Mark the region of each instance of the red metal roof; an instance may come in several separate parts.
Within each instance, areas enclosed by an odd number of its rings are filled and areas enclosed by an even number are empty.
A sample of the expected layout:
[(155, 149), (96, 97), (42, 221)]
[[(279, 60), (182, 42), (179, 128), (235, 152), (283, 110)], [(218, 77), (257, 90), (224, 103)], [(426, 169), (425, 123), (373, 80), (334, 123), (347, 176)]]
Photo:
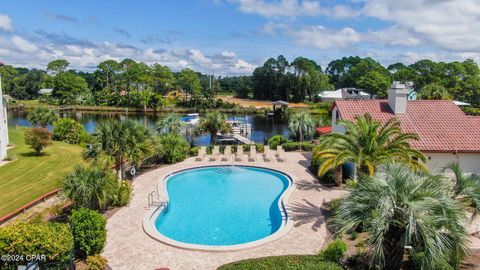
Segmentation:
[(335, 105), (338, 109), (340, 118), (349, 120), (353, 120), (355, 116), (370, 113), (374, 119), (383, 123), (387, 121), (392, 117), (397, 117), (401, 123), (401, 127), (404, 132), (417, 133), (420, 137), (420, 141), (412, 141), (412, 146), (419, 150), (427, 152), (480, 152), (480, 117), (467, 116), (462, 110), (451, 101), (445, 100), (416, 100), (407, 102), (407, 107), (406, 114), (402, 115), (395, 115), (389, 106), (387, 100), (336, 100)]
[(322, 127), (317, 127), (316, 130), (317, 134), (322, 135), (327, 134), (332, 132), (332, 126), (326, 126)]

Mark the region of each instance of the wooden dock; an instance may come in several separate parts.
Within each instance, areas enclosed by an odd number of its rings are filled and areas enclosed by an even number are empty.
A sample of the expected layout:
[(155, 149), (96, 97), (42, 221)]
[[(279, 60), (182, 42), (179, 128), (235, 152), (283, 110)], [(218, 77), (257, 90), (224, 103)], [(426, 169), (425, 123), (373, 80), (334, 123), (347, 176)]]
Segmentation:
[(254, 144), (254, 142), (247, 138), (239, 134), (234, 133), (233, 135), (233, 139), (234, 138), (240, 142), (244, 144)]

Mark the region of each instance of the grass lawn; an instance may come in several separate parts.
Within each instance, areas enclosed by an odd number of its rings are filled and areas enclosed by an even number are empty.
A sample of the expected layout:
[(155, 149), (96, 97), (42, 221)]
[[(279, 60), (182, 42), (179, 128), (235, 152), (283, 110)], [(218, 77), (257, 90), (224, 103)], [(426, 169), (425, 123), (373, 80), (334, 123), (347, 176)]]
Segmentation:
[(343, 268), (336, 263), (323, 261), (321, 257), (317, 255), (292, 255), (288, 256), (268, 257), (263, 258), (247, 260), (232, 263), (221, 266), (216, 270), (269, 270), (273, 269), (292, 270), (342, 270)]
[(63, 175), (70, 170), (77, 162), (83, 162), (81, 156), (82, 148), (76, 145), (72, 145), (61, 142), (55, 142), (44, 150), (42, 156), (36, 156), (33, 152), (24, 142), (24, 138), (23, 134), (26, 129), (9, 127), (10, 143), (16, 146), (8, 151), (8, 155), (16, 159), (10, 162), (5, 165), (0, 167), (0, 216), (3, 216), (30, 202), (40, 196), (58, 187)]

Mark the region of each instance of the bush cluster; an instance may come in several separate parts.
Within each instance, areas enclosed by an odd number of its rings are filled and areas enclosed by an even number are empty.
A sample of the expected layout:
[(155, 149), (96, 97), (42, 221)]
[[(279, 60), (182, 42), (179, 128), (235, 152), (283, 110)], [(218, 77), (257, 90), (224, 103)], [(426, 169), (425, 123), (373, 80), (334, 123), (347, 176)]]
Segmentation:
[(117, 197), (115, 198), (114, 205), (117, 206), (123, 206), (127, 205), (130, 201), (132, 196), (132, 188), (130, 182), (127, 180), (122, 180), (118, 186), (118, 188)]
[(332, 242), (322, 251), (321, 250), (320, 256), (324, 259), (328, 261), (337, 262), (341, 259), (346, 252), (347, 250), (347, 244), (340, 239), (336, 239), (336, 240)]
[(271, 149), (276, 149), (278, 145), (280, 145), (284, 144), (287, 140), (286, 138), (281, 135), (276, 135), (272, 137), (268, 140), (268, 144), (270, 148)]
[(89, 136), (85, 129), (83, 125), (76, 121), (72, 119), (68, 118), (61, 118), (54, 123), (53, 132), (53, 139), (59, 141), (63, 141), (72, 144), (79, 144), (88, 141)]
[[(57, 223), (34, 223), (30, 224), (20, 223), (21, 224), (9, 225), (0, 228), (0, 254), (5, 255), (23, 255), (23, 259), (27, 255), (36, 254), (45, 255), (48, 262), (67, 261), (74, 245), (72, 234), (68, 226), (68, 225)], [(25, 262), (16, 262), (19, 264), (25, 264)], [(2, 268), (2, 261), (0, 261), (0, 268)]]
[(82, 207), (81, 209), (73, 211), (69, 219), (73, 236), (75, 249), (82, 258), (93, 255), (100, 254), (104, 247), (106, 239), (106, 218), (97, 212)]
[(294, 151), (299, 150), (308, 151), (312, 151), (315, 146), (313, 143), (309, 142), (287, 142), (282, 145), (284, 150), (287, 151)]
[(104, 270), (106, 265), (107, 265), (107, 260), (103, 257), (100, 255), (93, 255), (87, 257), (86, 262), (87, 265), (89, 270)]

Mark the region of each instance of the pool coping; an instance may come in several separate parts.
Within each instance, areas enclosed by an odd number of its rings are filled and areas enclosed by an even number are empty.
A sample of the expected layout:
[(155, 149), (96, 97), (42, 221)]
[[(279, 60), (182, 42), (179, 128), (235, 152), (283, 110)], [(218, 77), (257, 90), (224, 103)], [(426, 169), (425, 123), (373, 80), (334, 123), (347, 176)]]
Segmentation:
[[(193, 166), (165, 174), (161, 176), (157, 184), (157, 193), (162, 195), (164, 199), (168, 202), (169, 200), (167, 189), (166, 187), (168, 178), (177, 173), (193, 169), (227, 166), (234, 166), (256, 168), (264, 169), (280, 173), (286, 176), (289, 181), (289, 186), (283, 191), (281, 196), (278, 201), (279, 207), (282, 217), (282, 224), (279, 229), (270, 235), (260, 239), (246, 243), (235, 245), (217, 246), (184, 243), (167, 237), (159, 232), (154, 225), (156, 219), (165, 209), (160, 206), (150, 209), (144, 217), (142, 224), (143, 229), (146, 234), (153, 239), (173, 247), (189, 250), (213, 252), (238, 251), (257, 247), (277, 240), (283, 237), (290, 232), (294, 225), (293, 219), (289, 218), (289, 214), (286, 205), (295, 189), (295, 180), (288, 172), (259, 165), (253, 166), (249, 165), (221, 164), (213, 164), (211, 165), (205, 165)], [(161, 193), (158, 186), (162, 186)]]

